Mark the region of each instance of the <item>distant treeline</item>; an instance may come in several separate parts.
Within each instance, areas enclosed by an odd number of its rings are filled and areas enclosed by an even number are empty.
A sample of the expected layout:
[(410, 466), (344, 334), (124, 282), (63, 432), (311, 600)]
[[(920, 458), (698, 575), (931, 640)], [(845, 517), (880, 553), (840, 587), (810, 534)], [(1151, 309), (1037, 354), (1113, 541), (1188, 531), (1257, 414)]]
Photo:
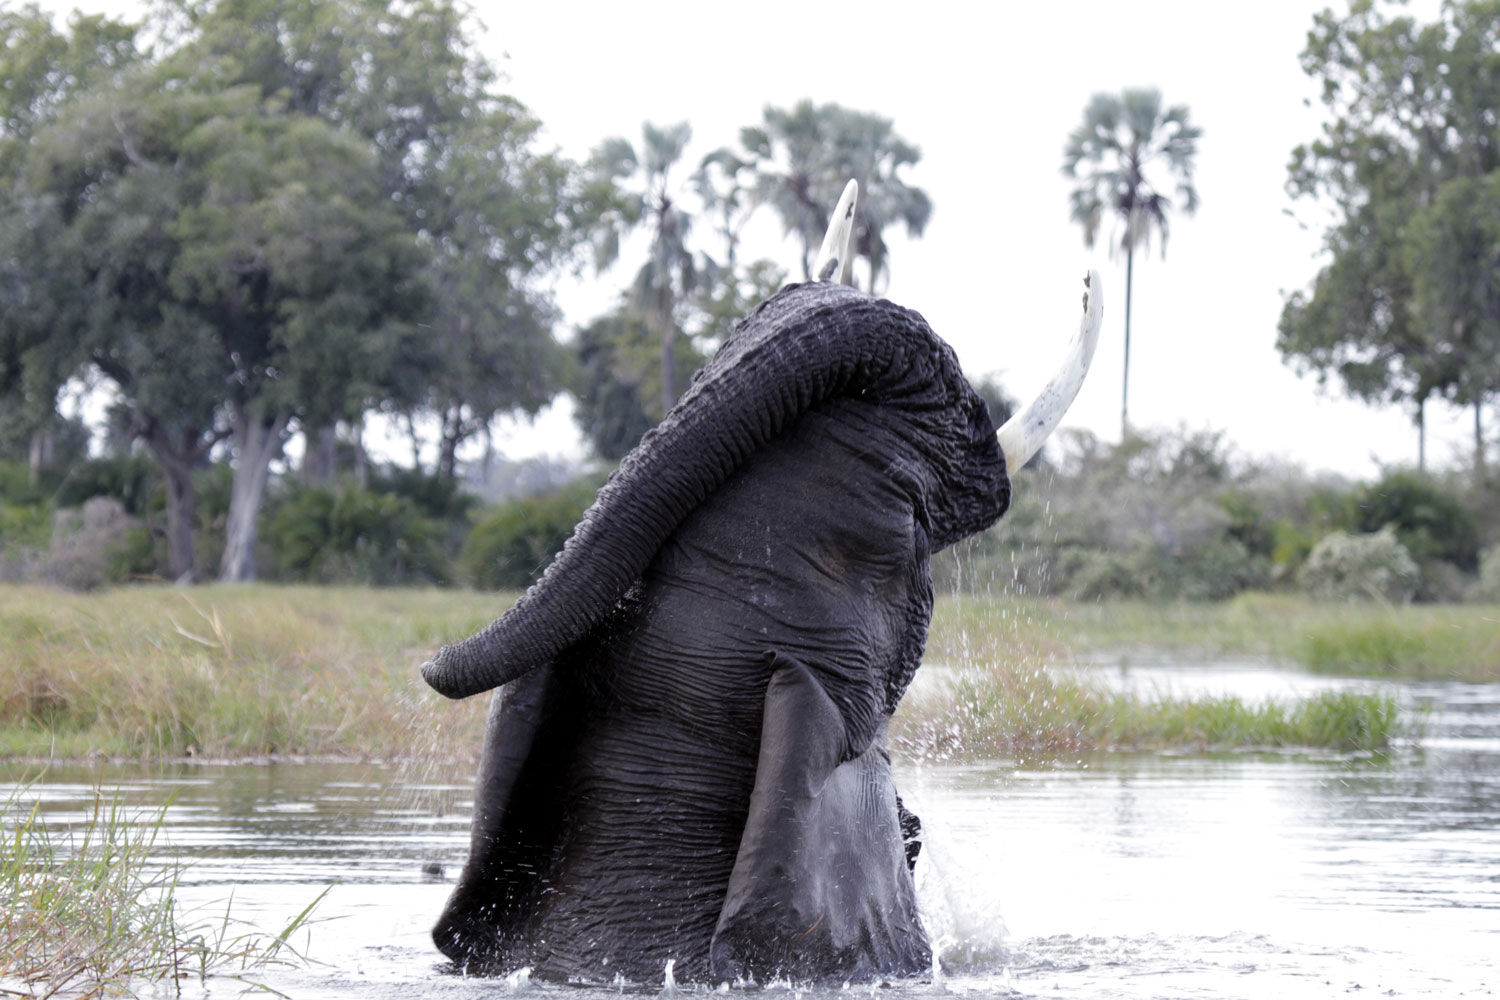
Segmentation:
[[(1333, 600), (1500, 601), (1500, 512), (1485, 503), (1466, 477), (1437, 477), (1399, 469), (1364, 484), (1237, 460), (1216, 434), (1179, 433), (1136, 437), (1114, 446), (1075, 433), (1051, 448), (1052, 458), (1015, 475), (1012, 508), (993, 529), (936, 557), (932, 572), (937, 589), (1028, 596), (1219, 600), (1247, 591), (1293, 591)], [(538, 495), (487, 505), (449, 478), (397, 468), (375, 468), (362, 486), (351, 477), (313, 484), (291, 476), (272, 480), (262, 512), (255, 559), (265, 578), (283, 581), (519, 589), (529, 584), (562, 546), (603, 480), (589, 474)], [(126, 581), (170, 579), (165, 533), (166, 482), (154, 463), (140, 456), (67, 462), (33, 483), (23, 461), (0, 462), (0, 577), (85, 588)], [(231, 470), (216, 464), (194, 472), (199, 497), (193, 540), (200, 551), (213, 555), (225, 545)]]
[[(540, 121), (510, 95), (474, 41), (478, 28), (455, 0), (181, 1), (153, 6), (144, 23), (75, 14), (61, 27), (39, 5), (0, 6), (0, 572), (84, 587), (118, 579), (283, 579), (519, 586), (546, 564), (602, 477), (488, 510), (459, 486), (461, 459), (502, 415), (534, 414), (566, 391), (601, 467), (622, 457), (663, 414), (736, 320), (790, 276), (804, 278), (845, 181), (860, 181), (855, 283), (879, 292), (892, 267), (886, 234), (922, 234), (934, 205), (905, 175), (922, 154), (881, 115), (808, 101), (773, 108), (692, 164), (690, 124), (642, 125), (638, 139), (606, 137), (579, 163), (543, 146)], [(1083, 438), (1053, 448), (1054, 463), (1018, 473), (1015, 510), (994, 530), (938, 563), (938, 579), (962, 588), (1010, 585), (1029, 593), (1218, 598), (1249, 588), (1300, 588), (1330, 596), (1443, 599), (1496, 594), (1496, 497), (1485, 418), (1500, 393), (1500, 81), (1494, 66), (1500, 7), (1480, 0), (1454, 0), (1429, 25), (1375, 2), (1314, 15), (1302, 66), (1324, 85), (1322, 135), (1293, 151), (1288, 190), (1331, 209), (1327, 264), (1309, 288), (1287, 296), (1276, 346), (1288, 362), (1371, 402), (1409, 405), (1420, 428), (1430, 401), (1472, 408), (1474, 443), (1471, 482), (1399, 471), (1360, 487), (1230, 460), (1216, 437), (1127, 433), (1118, 447)], [(1188, 194), (1198, 128), (1150, 91), (1095, 98), (1068, 144), (1074, 214), (1091, 240), (1106, 209), (1122, 215), (1127, 253), (1152, 218), (1164, 239), (1163, 195), (1112, 179), (1138, 174), (1134, 136), (1156, 131)], [(618, 306), (562, 339), (551, 289), (560, 271), (609, 270), (632, 234), (646, 245), (640, 270), (619, 280)], [(801, 261), (743, 260), (740, 233), (757, 211), (777, 216)], [(378, 413), (413, 440), (410, 467), (378, 466), (364, 452), (365, 420)], [(108, 410), (88, 428), (61, 401), (91, 390)], [(980, 384), (998, 416), (1009, 404), (993, 380)]]

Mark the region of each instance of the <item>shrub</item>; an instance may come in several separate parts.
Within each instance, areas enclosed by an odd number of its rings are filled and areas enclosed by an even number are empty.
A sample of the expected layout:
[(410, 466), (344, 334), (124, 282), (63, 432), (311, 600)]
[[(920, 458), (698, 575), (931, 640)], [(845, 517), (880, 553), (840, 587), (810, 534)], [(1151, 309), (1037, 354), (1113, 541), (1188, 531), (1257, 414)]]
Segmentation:
[(56, 490), (55, 500), (60, 507), (80, 506), (92, 497), (106, 496), (118, 499), (126, 513), (138, 517), (147, 514), (153, 503), (159, 505), (165, 501), (154, 494), (161, 488), (161, 476), (157, 465), (152, 459), (141, 456), (121, 456), (88, 460), (69, 468)]
[(1479, 533), (1475, 517), (1456, 495), (1446, 490), (1435, 479), (1408, 471), (1388, 472), (1380, 481), (1356, 489), (1353, 500), (1356, 513), (1354, 527), (1363, 532), (1374, 532), (1388, 525), (1393, 526), (1396, 537), (1419, 564), (1429, 560), (1439, 560), (1450, 563), (1467, 573), (1473, 573), (1478, 569)]
[(1346, 600), (1374, 598), (1402, 602), (1411, 600), (1421, 579), (1416, 563), (1390, 526), (1370, 534), (1355, 535), (1339, 531), (1328, 534), (1313, 549), (1298, 574), (1299, 583), (1313, 596), (1323, 599)]
[(1479, 579), (1475, 595), (1481, 601), (1500, 603), (1500, 542), (1484, 551), (1481, 556)]
[(374, 585), (448, 582), (450, 575), (449, 564), (440, 544), (441, 527), (423, 516), (414, 500), (388, 493), (374, 493), (350, 484), (341, 488), (316, 486), (296, 488), (281, 504), (266, 526), (265, 536), (282, 575), (288, 579), (321, 583), (352, 582)]
[(591, 479), (577, 481), (554, 493), (509, 501), (492, 509), (471, 531), (460, 558), (461, 573), (467, 583), (480, 589), (514, 589), (526, 587), (540, 574), (561, 549), (595, 496), (597, 483)]
[(51, 510), (42, 504), (26, 505), (10, 505), (0, 502), (0, 580), (23, 580), (31, 577), (35, 569), (44, 559), (51, 535)]
[(55, 515), (51, 543), (43, 571), (48, 581), (70, 589), (92, 590), (108, 582), (117, 582), (144, 568), (147, 573), (154, 565), (150, 536), (126, 512), (120, 501), (111, 497), (96, 496), (86, 501), (81, 508), (60, 509)]

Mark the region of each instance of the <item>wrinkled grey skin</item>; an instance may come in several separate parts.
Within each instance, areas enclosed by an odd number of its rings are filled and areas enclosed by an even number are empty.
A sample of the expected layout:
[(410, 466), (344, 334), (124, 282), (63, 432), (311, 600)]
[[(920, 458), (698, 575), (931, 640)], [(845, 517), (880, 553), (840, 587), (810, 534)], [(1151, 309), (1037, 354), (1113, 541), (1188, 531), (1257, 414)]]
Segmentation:
[(495, 688), (476, 791), (470, 859), (433, 933), (439, 949), (464, 966), (502, 971), (529, 965), (540, 978), (658, 982), (669, 958), (680, 981), (859, 980), (929, 969), (929, 945), (917, 916), (907, 843), (917, 824), (897, 803), (886, 738), (888, 720), (920, 661), (932, 606), (930, 554), (993, 523), (1008, 506), (1009, 483), (991, 422), (948, 349), (915, 313), (838, 285), (791, 285), (755, 310), (699, 375), (681, 402), (621, 465), (547, 573), (510, 612), (466, 642), (444, 648), (423, 673), (436, 689), (455, 698)]

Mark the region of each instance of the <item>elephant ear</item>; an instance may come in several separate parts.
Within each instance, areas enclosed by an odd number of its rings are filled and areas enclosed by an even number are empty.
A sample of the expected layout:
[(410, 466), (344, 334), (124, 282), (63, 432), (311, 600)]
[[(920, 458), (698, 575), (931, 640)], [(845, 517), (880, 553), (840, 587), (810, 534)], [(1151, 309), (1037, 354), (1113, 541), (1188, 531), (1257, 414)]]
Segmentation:
[(507, 613), (465, 641), (444, 647), (421, 670), (428, 683), (447, 697), (460, 698), (489, 690), (550, 660), (600, 622), (650, 564), (657, 551), (694, 509), (736, 472), (753, 452), (788, 428), (800, 415), (830, 400), (847, 397), (879, 406), (908, 428), (926, 459), (922, 499), (934, 550), (991, 524), (1006, 509), (1010, 493), (1005, 464), (985, 407), (962, 374), (952, 351), (915, 312), (840, 285), (813, 283), (788, 286), (755, 309), (698, 375), (680, 401), (621, 463), (547, 571)]

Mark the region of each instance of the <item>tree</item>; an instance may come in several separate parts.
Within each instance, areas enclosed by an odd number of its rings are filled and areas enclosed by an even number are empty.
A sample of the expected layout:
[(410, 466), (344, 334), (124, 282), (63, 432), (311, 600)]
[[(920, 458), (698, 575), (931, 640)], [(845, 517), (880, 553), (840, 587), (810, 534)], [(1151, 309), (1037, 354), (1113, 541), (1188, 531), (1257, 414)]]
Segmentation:
[(1330, 259), (1308, 292), (1293, 293), (1283, 309), (1277, 346), (1285, 358), (1325, 377), (1336, 372), (1350, 393), (1371, 401), (1411, 401), (1420, 432), (1428, 400), (1436, 396), (1475, 407), (1475, 472), (1483, 474), (1482, 406), (1500, 387), (1495, 309), (1494, 175), (1500, 167), (1500, 136), (1494, 110), (1500, 103), (1500, 5), (1490, 0), (1445, 3), (1437, 21), (1424, 25), (1407, 15), (1391, 16), (1371, 0), (1359, 0), (1342, 19), (1329, 10), (1316, 15), (1301, 60), (1305, 72), (1322, 81), (1322, 100), (1329, 113), (1320, 138), (1294, 149), (1289, 169), (1289, 194), (1332, 203), (1336, 218), (1324, 237)]
[(471, 124), (445, 134), (441, 192), (427, 199), (426, 229), (431, 245), (430, 281), (437, 293), (429, 328), (439, 362), (427, 376), (423, 406), (439, 419), (438, 475), (450, 480), (455, 476), (457, 449), (465, 440), (486, 430), (498, 414), (519, 411), (534, 415), (554, 397), (566, 381), (567, 353), (552, 336), (558, 317), (549, 295), (537, 286), (536, 277), (562, 262), (587, 228), (563, 213), (572, 179), (571, 165), (551, 155), (536, 155), (531, 148), (541, 124), (521, 106), (507, 100)]
[(1485, 444), (1482, 423), (1482, 406), (1500, 390), (1500, 173), (1499, 169), (1482, 178), (1459, 177), (1440, 185), (1431, 203), (1415, 213), (1405, 241), (1407, 266), (1412, 277), (1412, 296), (1419, 323), (1438, 340), (1449, 372), (1449, 398), (1472, 407), (1474, 423), (1474, 463), (1477, 482), (1483, 483), (1486, 475)]
[[(598, 214), (593, 191), (576, 190), (573, 164), (535, 149), (540, 124), (521, 103), (497, 93), (494, 69), (473, 50), (462, 9), (448, 0), (427, 0), (397, 7), (384, 0), (289, 5), (256, 0), (190, 4), (201, 47), (229, 65), (228, 80), (255, 83), (265, 96), (285, 95), (291, 111), (347, 126), (371, 142), (379, 160), (380, 190), (431, 252), (427, 280), (437, 294), (423, 323), (425, 356), (395, 367), (371, 399), (407, 416), (428, 412), (439, 424), (438, 474), (453, 477), (458, 447), (504, 412), (536, 413), (562, 386), (565, 353), (551, 336), (556, 312), (538, 278), (567, 258)], [(334, 439), (329, 428), (303, 427), (322, 442)]]
[(700, 277), (695, 301), (699, 322), (694, 339), (711, 346), (723, 343), (737, 323), (756, 305), (773, 294), (785, 283), (786, 272), (772, 261), (762, 258), (742, 267), (738, 257), (742, 231), (758, 206), (755, 197), (756, 175), (753, 163), (725, 147), (707, 154), (690, 181), (703, 204), (702, 215), (721, 242), (722, 254), (704, 251), (698, 254)]
[[(47, 76), (47, 121), (17, 155), (16, 195), (0, 214), (31, 213), (0, 237), (1, 292), (26, 306), (6, 327), (42, 331), (60, 373), (87, 365), (116, 384), (134, 424), (167, 472), (173, 575), (192, 576), (193, 471), (223, 441), (233, 456), (234, 476), (221, 578), (250, 576), (257, 518), (270, 463), (299, 428), (311, 438), (380, 404), (404, 412), (427, 408), (443, 422), (444, 468), (450, 472), (457, 444), (502, 410), (538, 408), (562, 382), (563, 353), (551, 338), (552, 303), (534, 276), (567, 256), (595, 202), (590, 191), (570, 208), (571, 164), (533, 151), (538, 123), (520, 105), (493, 92), (494, 74), (469, 46), (461, 13), (450, 0), (425, 0), (394, 6), (380, 0), (287, 5), (270, 0), (184, 0), (158, 8), (164, 52), (112, 75), (108, 86), (63, 88), (67, 74)], [(7, 333), (0, 356), (18, 356)]]
[(642, 125), (642, 142), (639, 150), (623, 137), (607, 138), (594, 152), (589, 167), (600, 183), (620, 186), (620, 200), (616, 208), (601, 219), (595, 245), (596, 265), (603, 270), (616, 260), (623, 236), (639, 224), (650, 231), (648, 258), (634, 278), (629, 300), (656, 334), (660, 347), (660, 388), (663, 414), (676, 402), (679, 389), (675, 369), (674, 348), (681, 326), (678, 311), (698, 285), (698, 267), (686, 241), (693, 221), (676, 194), (669, 175), (691, 139), (691, 126), (685, 121), (663, 128), (647, 122)]
[(0, 8), (0, 171), (0, 335), (0, 401), (11, 431), (29, 436), (30, 473), (34, 484), (60, 418), (55, 415), (56, 395), (78, 360), (75, 347), (51, 335), (64, 313), (78, 306), (65, 295), (58, 273), (38, 270), (33, 265), (57, 234), (60, 221), (55, 203), (34, 193), (24, 181), (25, 165), (33, 139), (75, 94), (99, 81), (111, 81), (139, 59), (134, 25), (100, 16), (72, 15), (66, 32), (59, 32), (37, 5), (31, 4), (16, 9)]
[(872, 292), (889, 279), (890, 265), (885, 233), (899, 222), (913, 238), (921, 235), (932, 213), (932, 202), (924, 190), (907, 184), (901, 171), (920, 162), (920, 149), (896, 134), (892, 120), (832, 104), (817, 105), (805, 99), (789, 110), (765, 107), (761, 125), (742, 128), (740, 140), (757, 173), (757, 200), (771, 206), (782, 220), (785, 231), (800, 241), (803, 280), (811, 280), (811, 261), (827, 229), (830, 215), (849, 179), (858, 180), (860, 196), (853, 241), (856, 257), (863, 257), (869, 265), (868, 290)]
[(334, 412), (392, 362), (422, 299), (417, 242), (380, 198), (368, 144), (313, 117), (286, 115), (276, 101), (267, 106), (253, 88), (238, 87), (207, 94), (164, 86), (153, 71), (105, 93), (84, 95), (36, 142), (36, 165), (67, 219), (51, 265), (72, 261), (79, 300), (90, 304), (69, 334), (87, 350), (88, 362), (114, 382), (166, 474), (172, 573), (191, 576), (192, 471), (220, 440), (232, 440), (236, 462), (221, 577), (242, 580), (251, 574), (256, 521), (270, 462), (280, 450), (289, 423)]
[(1064, 148), (1063, 175), (1079, 182), (1070, 195), (1070, 217), (1083, 227), (1085, 245), (1093, 248), (1107, 214), (1119, 225), (1110, 241), (1111, 252), (1118, 248), (1126, 257), (1125, 337), (1121, 427), (1122, 438), (1129, 434), (1128, 395), (1133, 264), (1136, 247), (1148, 248), (1153, 235), (1158, 235), (1164, 258), (1174, 197), (1166, 192), (1168, 184), (1175, 184), (1176, 209), (1191, 216), (1199, 203), (1192, 177), (1201, 129), (1191, 124), (1185, 104), (1163, 108), (1160, 92), (1154, 89), (1126, 89), (1119, 94), (1096, 93), (1085, 110), (1083, 123), (1069, 135)]
[[(665, 413), (659, 381), (662, 375), (658, 336), (640, 312), (626, 305), (579, 330), (575, 344), (578, 365), (574, 394), (577, 400), (576, 420), (600, 457), (611, 462), (618, 462), (638, 443), (644, 433), (660, 421)], [(684, 346), (696, 368), (704, 361), (689, 342)]]

